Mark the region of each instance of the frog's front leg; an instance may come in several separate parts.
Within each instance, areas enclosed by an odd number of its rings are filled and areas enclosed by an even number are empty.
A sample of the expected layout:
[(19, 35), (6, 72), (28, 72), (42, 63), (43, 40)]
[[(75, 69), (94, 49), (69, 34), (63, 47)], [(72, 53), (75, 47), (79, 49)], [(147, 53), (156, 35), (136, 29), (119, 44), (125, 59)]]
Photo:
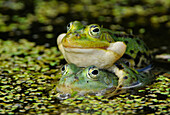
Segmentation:
[(107, 98), (111, 97), (111, 96), (120, 94), (125, 92), (129, 89), (141, 86), (142, 84), (139, 80), (138, 78), (140, 75), (137, 71), (132, 68), (131, 68), (126, 65), (122, 63), (116, 66), (117, 65), (115, 65), (110, 68), (109, 67), (109, 71), (110, 71), (116, 74), (116, 75), (119, 79), (118, 81), (118, 85), (114, 92), (112, 92), (109, 94), (107, 94)]
[(124, 82), (124, 84), (131, 83), (137, 80), (136, 76), (134, 75), (139, 73), (131, 67), (129, 67), (123, 63), (118, 63), (112, 66), (113, 67), (108, 68), (108, 71), (115, 73), (116, 75), (119, 79), (119, 85), (123, 80)]

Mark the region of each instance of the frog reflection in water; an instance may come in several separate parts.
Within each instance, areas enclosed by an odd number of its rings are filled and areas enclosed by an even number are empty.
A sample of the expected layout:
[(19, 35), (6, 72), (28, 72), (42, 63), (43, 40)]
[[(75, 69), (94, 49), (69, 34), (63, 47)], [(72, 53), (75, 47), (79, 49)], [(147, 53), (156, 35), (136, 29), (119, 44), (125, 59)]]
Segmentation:
[(62, 72), (62, 76), (56, 89), (64, 93), (70, 93), (77, 92), (81, 95), (88, 93), (99, 95), (106, 95), (106, 93), (108, 98), (109, 96), (112, 91), (111, 96), (115, 95), (128, 91), (128, 89), (134, 88), (138, 88), (143, 86), (151, 82), (152, 81), (152, 77), (150, 77), (150, 74), (143, 72), (139, 74), (137, 74), (138, 72), (131, 69), (129, 69), (125, 64), (124, 66), (126, 73), (126, 74), (120, 83), (119, 81), (118, 83), (118, 77), (113, 73), (109, 72), (105, 70), (101, 70), (97, 68), (98, 67), (92, 65), (88, 67), (84, 68), (77, 67), (76, 65), (72, 64), (67, 64), (63, 66), (61, 70)]
[[(96, 24), (93, 24), (85, 26), (78, 21), (75, 21), (68, 24), (67, 29), (67, 33), (62, 34), (58, 36), (57, 42), (58, 46), (64, 57), (68, 63), (73, 63), (79, 67), (89, 67), (90, 65), (94, 65), (100, 69), (104, 69), (110, 71), (110, 72), (115, 74), (118, 78), (118, 84), (117, 89), (120, 89), (122, 86), (127, 84), (122, 81), (128, 81), (123, 79), (126, 79), (127, 73), (128, 73), (129, 77), (134, 79), (132, 80), (135, 81), (136, 77), (134, 76), (145, 76), (142, 71), (149, 69), (151, 68), (150, 62), (151, 56), (148, 49), (142, 40), (132, 35), (129, 35), (123, 32), (116, 32), (103, 28)], [(135, 74), (129, 74), (129, 72), (132, 72), (133, 70)], [(150, 73), (150, 71), (147, 72)]]

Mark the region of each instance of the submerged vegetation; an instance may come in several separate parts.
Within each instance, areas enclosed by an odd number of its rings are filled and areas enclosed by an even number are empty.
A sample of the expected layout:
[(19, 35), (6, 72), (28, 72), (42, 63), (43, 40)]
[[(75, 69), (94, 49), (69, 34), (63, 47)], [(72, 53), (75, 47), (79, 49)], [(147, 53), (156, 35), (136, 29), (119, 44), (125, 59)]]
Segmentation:
[[(92, 95), (79, 96), (74, 94), (73, 93), (69, 99), (61, 99), (62, 95), (54, 89), (60, 77), (60, 73), (59, 69), (65, 62), (63, 57), (56, 47), (56, 39), (58, 35), (66, 31), (66, 25), (71, 21), (77, 20), (84, 21), (87, 23), (96, 23), (113, 30), (124, 30), (129, 33), (139, 34), (144, 37), (144, 41), (149, 45), (150, 49), (164, 45), (169, 48), (170, 24), (170, 6), (170, 0), (110, 0), (97, 0), (93, 1), (89, 0), (79, 0), (81, 1), (73, 0), (68, 1), (66, 0), (1, 0), (0, 3), (0, 114), (64, 114), (68, 113), (87, 114), (136, 114), (136, 113), (143, 114), (166, 114), (170, 113), (169, 105), (170, 101), (170, 85), (169, 87), (170, 79), (170, 72), (168, 71), (156, 76), (156, 80), (152, 84), (147, 86), (144, 88), (132, 93), (128, 93), (106, 99), (104, 96), (90, 96)], [(170, 53), (170, 48), (163, 53)], [(157, 74), (160, 71), (159, 68)]]

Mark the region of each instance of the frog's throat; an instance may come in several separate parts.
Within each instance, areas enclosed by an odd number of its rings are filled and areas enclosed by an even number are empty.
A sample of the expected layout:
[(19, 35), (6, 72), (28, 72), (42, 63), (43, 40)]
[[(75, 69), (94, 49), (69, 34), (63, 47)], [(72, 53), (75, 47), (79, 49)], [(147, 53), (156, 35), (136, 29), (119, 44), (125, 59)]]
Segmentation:
[(97, 48), (93, 49), (95, 48), (82, 49), (76, 48), (65, 48), (61, 46), (60, 51), (63, 53), (64, 57), (68, 63), (73, 63), (79, 66), (86, 67), (92, 65), (94, 65), (102, 69), (104, 69), (108, 68), (113, 65), (116, 61), (122, 57), (126, 50), (126, 44), (125, 46), (123, 42), (114, 42), (116, 43), (111, 43), (109, 47), (106, 50)]
[(103, 41), (93, 41), (83, 40), (85, 41), (79, 40), (80, 41), (73, 40), (75, 41), (68, 41), (70, 42), (67, 41), (63, 43), (62, 42), (63, 47), (68, 48), (72, 48), (87, 49), (99, 49), (97, 48), (102, 49), (106, 50), (110, 45), (110, 43)]
[(98, 47), (86, 46), (88, 47), (76, 46), (66, 46), (66, 45), (63, 47), (68, 48), (76, 48), (81, 50), (82, 49), (102, 49), (106, 50), (108, 47), (109, 46)]

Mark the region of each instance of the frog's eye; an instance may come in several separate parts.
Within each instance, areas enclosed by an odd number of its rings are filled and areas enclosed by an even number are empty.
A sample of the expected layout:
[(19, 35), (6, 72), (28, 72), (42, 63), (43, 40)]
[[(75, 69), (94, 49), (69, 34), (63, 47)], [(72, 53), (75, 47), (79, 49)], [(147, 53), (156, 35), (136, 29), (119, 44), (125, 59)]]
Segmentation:
[(87, 74), (88, 78), (92, 79), (93, 80), (98, 80), (98, 78), (97, 78), (99, 74), (99, 69), (97, 67), (93, 66), (91, 66), (91, 68), (90, 66)]
[(100, 29), (101, 28), (97, 25), (92, 25), (90, 26), (89, 35), (93, 37), (98, 38), (100, 37), (100, 32), (101, 34)]
[(70, 22), (67, 26), (67, 32), (70, 30), (73, 24), (73, 22)]
[(68, 67), (67, 66), (69, 65), (65, 65), (61, 68), (61, 72), (63, 76), (64, 75), (68, 72)]

